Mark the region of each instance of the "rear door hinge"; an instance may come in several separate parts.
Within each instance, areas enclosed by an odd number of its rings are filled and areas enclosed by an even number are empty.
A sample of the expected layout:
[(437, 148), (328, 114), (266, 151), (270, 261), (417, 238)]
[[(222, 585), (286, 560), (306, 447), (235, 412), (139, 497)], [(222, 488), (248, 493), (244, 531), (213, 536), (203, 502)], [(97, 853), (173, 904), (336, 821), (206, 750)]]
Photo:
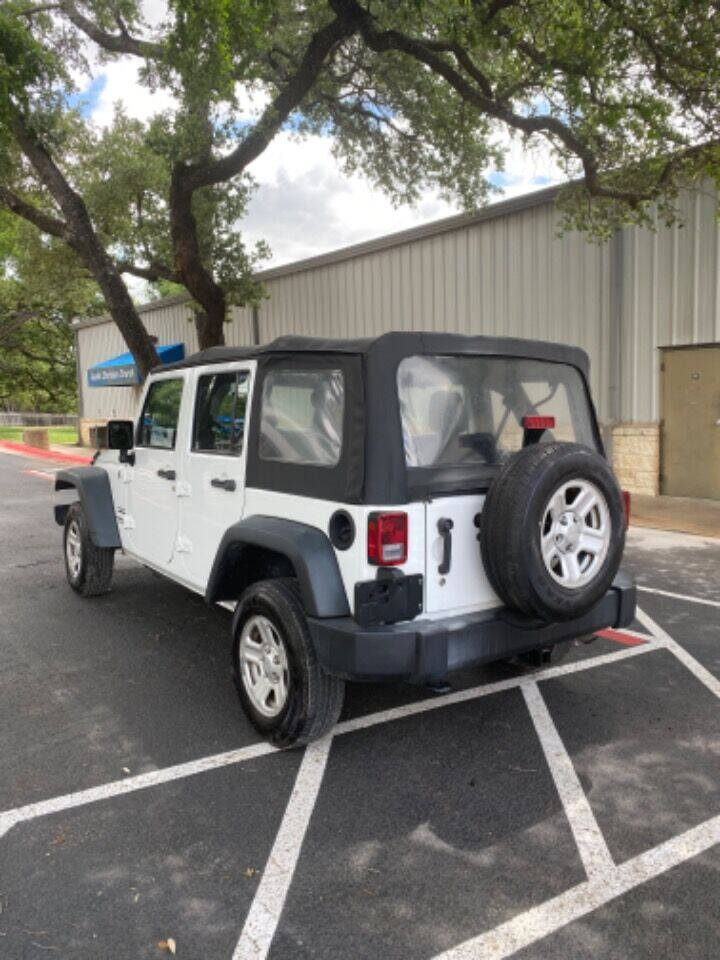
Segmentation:
[(189, 482), (185, 481), (176, 481), (175, 486), (175, 492), (177, 497), (189, 497), (191, 494), (191, 486)]

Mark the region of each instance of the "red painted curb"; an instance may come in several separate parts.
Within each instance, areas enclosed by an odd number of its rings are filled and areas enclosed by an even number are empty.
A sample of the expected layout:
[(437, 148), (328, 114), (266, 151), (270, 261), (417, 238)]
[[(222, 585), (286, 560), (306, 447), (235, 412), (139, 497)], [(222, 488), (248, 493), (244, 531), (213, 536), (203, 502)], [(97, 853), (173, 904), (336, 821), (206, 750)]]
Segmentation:
[(595, 636), (601, 637), (607, 639), (626, 645), (631, 646), (641, 645), (649, 642), (651, 638), (644, 639), (637, 636), (612, 629), (595, 630)]
[(37, 448), (17, 442), (4, 440), (0, 440), (0, 450), (5, 449), (9, 451), (41, 459), (80, 464), (88, 464), (93, 461), (87, 456)]

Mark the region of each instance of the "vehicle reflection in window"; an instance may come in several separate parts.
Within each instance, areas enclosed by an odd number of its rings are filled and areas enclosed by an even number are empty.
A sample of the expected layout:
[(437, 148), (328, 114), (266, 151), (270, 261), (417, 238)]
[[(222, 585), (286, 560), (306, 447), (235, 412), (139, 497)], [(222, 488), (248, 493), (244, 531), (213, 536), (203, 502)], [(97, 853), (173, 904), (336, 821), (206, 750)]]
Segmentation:
[(176, 437), (178, 418), (184, 380), (180, 378), (157, 380), (150, 386), (139, 422), (136, 441), (137, 446), (170, 450), (174, 449)]
[(409, 467), (451, 466), (476, 463), (490, 465), (500, 464), (524, 444), (523, 417), (531, 415), (554, 416), (555, 428), (544, 432), (542, 440), (574, 441), (595, 447), (594, 434), (584, 384), (578, 371), (566, 364), (506, 357), (486, 357), (417, 356), (404, 359), (398, 368), (398, 386), (406, 461)]
[(249, 383), (249, 374), (243, 371), (233, 371), (201, 376), (198, 381), (194, 419), (192, 448), (194, 452), (209, 453), (228, 456), (238, 456), (242, 453)]

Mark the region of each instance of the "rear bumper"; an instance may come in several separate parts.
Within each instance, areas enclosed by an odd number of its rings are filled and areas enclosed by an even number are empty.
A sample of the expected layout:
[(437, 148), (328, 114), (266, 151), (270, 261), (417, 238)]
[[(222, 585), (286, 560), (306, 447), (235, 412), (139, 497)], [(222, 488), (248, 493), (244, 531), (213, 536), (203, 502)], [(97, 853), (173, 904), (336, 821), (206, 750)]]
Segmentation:
[(493, 661), (589, 634), (603, 628), (628, 626), (635, 614), (635, 584), (630, 576), (621, 570), (605, 596), (584, 616), (575, 620), (546, 624), (515, 616), (503, 608), (432, 621), (422, 620), (371, 627), (360, 627), (351, 617), (322, 619), (309, 617), (308, 622), (320, 662), (328, 673), (345, 679), (371, 681), (405, 680), (416, 683), (440, 679), (452, 670)]

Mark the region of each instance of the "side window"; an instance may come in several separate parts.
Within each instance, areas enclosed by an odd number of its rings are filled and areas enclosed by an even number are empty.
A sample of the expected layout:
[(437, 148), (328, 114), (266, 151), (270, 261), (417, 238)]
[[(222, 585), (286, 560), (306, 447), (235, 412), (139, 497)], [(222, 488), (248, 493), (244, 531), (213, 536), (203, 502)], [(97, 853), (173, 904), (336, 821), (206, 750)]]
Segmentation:
[(336, 465), (340, 458), (343, 438), (344, 397), (344, 380), (342, 370), (336, 369), (299, 370), (295, 369), (276, 369), (266, 374), (263, 389), (259, 444), (259, 455), (261, 459), (288, 463), (331, 467)]
[(152, 383), (147, 394), (137, 430), (137, 446), (172, 450), (175, 447), (178, 419), (184, 381), (181, 377), (156, 381)]
[(234, 371), (200, 376), (198, 381), (192, 439), (192, 448), (194, 452), (239, 456), (242, 451), (249, 383), (249, 374), (243, 371)]

